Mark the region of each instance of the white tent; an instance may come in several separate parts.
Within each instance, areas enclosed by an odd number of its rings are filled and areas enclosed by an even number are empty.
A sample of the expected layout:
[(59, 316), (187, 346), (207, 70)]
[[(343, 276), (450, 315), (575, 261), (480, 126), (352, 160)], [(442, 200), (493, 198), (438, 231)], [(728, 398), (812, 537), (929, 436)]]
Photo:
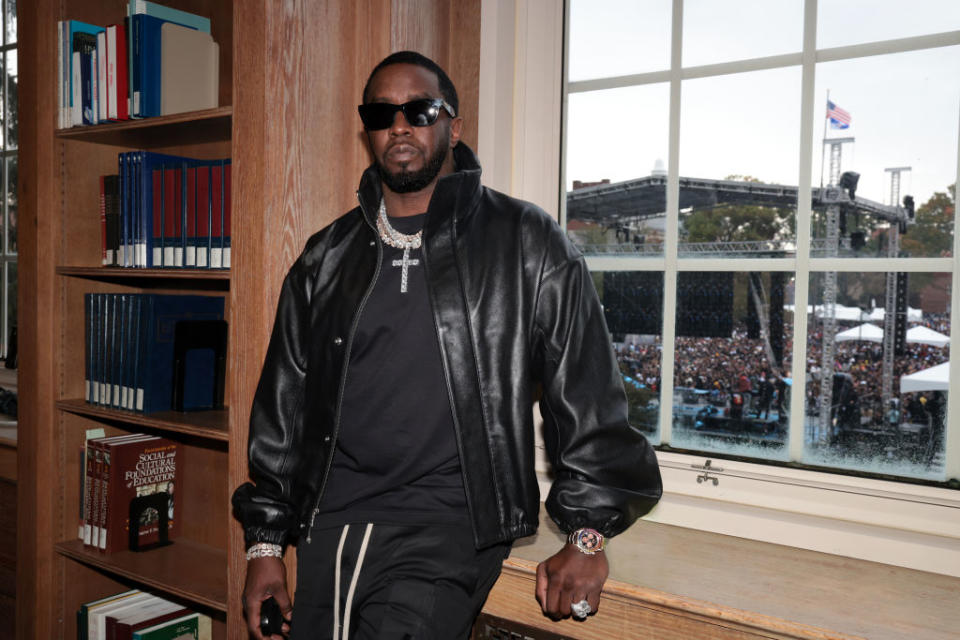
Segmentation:
[[(885, 316), (885, 309), (881, 307), (876, 307), (869, 313), (863, 312), (862, 317), (862, 321), (883, 321)], [(907, 318), (908, 322), (922, 322), (922, 310), (915, 308), (907, 307)]]
[(835, 340), (839, 342), (846, 341), (860, 341), (883, 342), (883, 330), (871, 324), (863, 324), (836, 334)]
[(949, 345), (950, 337), (923, 326), (918, 325), (906, 331), (906, 341), (909, 343), (916, 343), (932, 345), (938, 347)]
[(947, 391), (949, 387), (949, 361), (941, 364), (906, 376), (902, 376), (900, 380), (900, 393), (936, 390)]

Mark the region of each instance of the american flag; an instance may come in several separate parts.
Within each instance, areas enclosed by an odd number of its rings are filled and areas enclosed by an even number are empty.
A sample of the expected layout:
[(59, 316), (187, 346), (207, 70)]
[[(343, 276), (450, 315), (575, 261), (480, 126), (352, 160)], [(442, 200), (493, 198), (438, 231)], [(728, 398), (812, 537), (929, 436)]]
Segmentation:
[(850, 125), (851, 121), (851, 117), (849, 113), (835, 105), (833, 102), (828, 100), (827, 103), (827, 117), (829, 118), (831, 127), (837, 129), (847, 129)]

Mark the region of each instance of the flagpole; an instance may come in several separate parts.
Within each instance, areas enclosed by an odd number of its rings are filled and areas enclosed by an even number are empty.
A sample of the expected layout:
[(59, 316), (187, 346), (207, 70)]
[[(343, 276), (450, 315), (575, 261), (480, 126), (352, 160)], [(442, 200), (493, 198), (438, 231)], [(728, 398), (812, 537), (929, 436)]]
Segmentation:
[(828, 87), (826, 97), (826, 103), (823, 105), (824, 109), (823, 137), (821, 151), (821, 169), (820, 188), (823, 189), (823, 184), (824, 156), (826, 144), (826, 140), (827, 122), (828, 118), (826, 109), (829, 102), (829, 89)]

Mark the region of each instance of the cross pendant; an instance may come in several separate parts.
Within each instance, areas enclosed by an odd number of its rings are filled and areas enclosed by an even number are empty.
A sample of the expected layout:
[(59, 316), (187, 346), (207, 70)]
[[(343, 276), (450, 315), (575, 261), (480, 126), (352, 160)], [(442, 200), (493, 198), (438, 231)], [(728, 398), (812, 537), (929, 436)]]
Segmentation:
[(408, 246), (404, 248), (403, 258), (400, 260), (393, 260), (391, 264), (395, 267), (402, 267), (401, 276), (401, 285), (400, 292), (405, 294), (408, 290), (408, 270), (409, 266), (415, 266), (419, 265), (419, 259), (410, 259), (410, 247)]

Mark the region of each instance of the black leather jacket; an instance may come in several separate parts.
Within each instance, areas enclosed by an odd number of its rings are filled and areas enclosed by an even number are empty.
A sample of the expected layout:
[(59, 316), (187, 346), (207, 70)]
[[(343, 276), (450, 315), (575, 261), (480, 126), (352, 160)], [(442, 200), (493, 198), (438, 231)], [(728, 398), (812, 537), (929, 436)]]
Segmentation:
[[(539, 391), (546, 447), (556, 475), (545, 506), (563, 531), (591, 526), (609, 537), (622, 531), (657, 502), (663, 490), (654, 451), (642, 434), (629, 425), (623, 385), (594, 285), (582, 257), (550, 216), (535, 206), (481, 186), (476, 155), (462, 143), (453, 149), (457, 171), (439, 180), (429, 206), (423, 232), (424, 264), (447, 386), (434, 392), (447, 394), (452, 406), (467, 499), (477, 548), (535, 533), (538, 521), (539, 495), (534, 465), (534, 426), (531, 405)], [(356, 324), (381, 266), (383, 250), (374, 224), (380, 198), (380, 180), (373, 166), (364, 173), (358, 193), (360, 205), (311, 237), (283, 283), (276, 319), (252, 411), (249, 444), (250, 482), (235, 491), (232, 502), (244, 527), (246, 542), (284, 543), (308, 528), (323, 490), (338, 433), (340, 400)]]

